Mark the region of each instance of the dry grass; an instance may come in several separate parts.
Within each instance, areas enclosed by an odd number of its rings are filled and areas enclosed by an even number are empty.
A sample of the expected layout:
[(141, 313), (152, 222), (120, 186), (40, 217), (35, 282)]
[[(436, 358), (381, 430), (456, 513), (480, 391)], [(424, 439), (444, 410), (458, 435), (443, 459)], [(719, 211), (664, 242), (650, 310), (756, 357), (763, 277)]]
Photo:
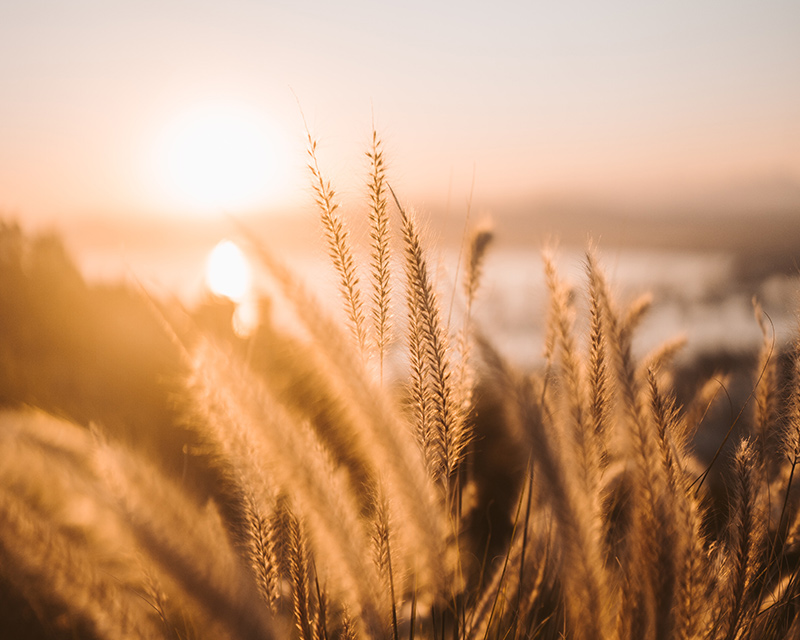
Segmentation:
[[(282, 305), (297, 318), (294, 327), (273, 323), (270, 313), (244, 348), (195, 326), (167, 325), (183, 372), (173, 387), (177, 431), (193, 436), (184, 452), (203, 472), (205, 491), (161, 469), (157, 461), (106, 434), (101, 423), (93, 432), (32, 408), (0, 415), (0, 590), (20, 610), (0, 609), (1, 623), (14, 637), (81, 638), (244, 638), (464, 640), (539, 638), (609, 639), (678, 638), (726, 639), (798, 637), (800, 511), (793, 486), (800, 455), (800, 350), (794, 346), (790, 379), (781, 378), (772, 331), (760, 306), (756, 315), (765, 335), (753, 383), (752, 408), (735, 419), (744, 433), (726, 471), (728, 501), (718, 503), (692, 450), (693, 438), (725, 383), (723, 378), (702, 385), (686, 408), (677, 404), (670, 365), (682, 342), (673, 340), (640, 361), (631, 343), (650, 298), (619, 306), (592, 247), (586, 254), (585, 307), (574, 304), (578, 292), (560, 278), (552, 256), (545, 254), (544, 268), (550, 299), (543, 371), (520, 371), (504, 359), (471, 317), (491, 231), (479, 227), (469, 238), (462, 286), (464, 315), (456, 331), (445, 321), (416, 216), (390, 191), (380, 139), (373, 133), (368, 183), (369, 261), (358, 266), (341, 209), (317, 162), (316, 145), (309, 135), (310, 170), (323, 230), (340, 285), (348, 327), (341, 327), (265, 246), (250, 238), (278, 294), (263, 307)], [(504, 439), (525, 470), (502, 489), (485, 480), (477, 464), (488, 443), (475, 437), (480, 422), (482, 438)], [(483, 530), (471, 510), (477, 495), (490, 502), (498, 491), (513, 492), (512, 509)], [(407, 380), (388, 380), (386, 364), (396, 335), (405, 355)], [(396, 322), (390, 314), (399, 295), (408, 317)], [(402, 247), (402, 267), (392, 267), (393, 241)], [(357, 269), (368, 275), (369, 293), (362, 293)], [(587, 309), (585, 322), (576, 322), (579, 307)]]

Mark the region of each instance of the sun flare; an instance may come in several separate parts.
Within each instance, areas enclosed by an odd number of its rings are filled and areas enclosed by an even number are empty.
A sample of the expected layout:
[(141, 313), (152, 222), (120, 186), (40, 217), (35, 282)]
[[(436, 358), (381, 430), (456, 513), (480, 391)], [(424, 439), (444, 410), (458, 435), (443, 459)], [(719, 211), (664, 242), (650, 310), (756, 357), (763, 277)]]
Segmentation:
[(164, 130), (156, 146), (156, 173), (163, 193), (173, 204), (195, 212), (242, 210), (255, 207), (269, 199), (275, 189), (279, 164), (276, 159), (279, 144), (266, 119), (256, 112), (237, 105), (223, 104), (212, 104), (197, 107), (178, 116)]
[(209, 290), (215, 295), (227, 298), (235, 302), (240, 303), (250, 296), (252, 287), (252, 275), (250, 266), (242, 250), (233, 242), (229, 240), (223, 240), (217, 244), (209, 254), (206, 265), (206, 280)]

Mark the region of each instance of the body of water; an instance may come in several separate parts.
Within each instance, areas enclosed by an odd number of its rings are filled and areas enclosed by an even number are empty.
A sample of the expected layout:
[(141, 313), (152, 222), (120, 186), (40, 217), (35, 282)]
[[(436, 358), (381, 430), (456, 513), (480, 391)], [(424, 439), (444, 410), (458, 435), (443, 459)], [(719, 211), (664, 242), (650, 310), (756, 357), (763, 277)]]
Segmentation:
[[(752, 298), (758, 298), (774, 324), (778, 345), (792, 339), (797, 320), (800, 280), (797, 275), (763, 274), (757, 279), (742, 278), (742, 265), (731, 252), (617, 249), (599, 247), (598, 257), (621, 305), (647, 293), (652, 294), (652, 307), (637, 333), (636, 349), (644, 352), (680, 334), (687, 338), (686, 355), (723, 350), (737, 352), (754, 349), (762, 337), (753, 312)], [(540, 249), (502, 248), (490, 249), (474, 316), (487, 334), (492, 336), (502, 352), (522, 366), (533, 366), (542, 360), (544, 322), (547, 316), (547, 297)], [(190, 307), (203, 295), (205, 259), (213, 245), (212, 240), (165, 249), (128, 247), (123, 251), (102, 250), (82, 251), (76, 258), (89, 280), (134, 280), (158, 295), (175, 295)], [(338, 310), (336, 277), (322, 250), (283, 250), (282, 256), (325, 303)], [(443, 313), (456, 327), (463, 307), (459, 286), (455, 297), (453, 283), (463, 275), (457, 273), (458, 252), (452, 250), (430, 254), (431, 270), (441, 294)], [(586, 306), (584, 252), (564, 247), (557, 254), (560, 277), (575, 287), (579, 321)], [(398, 322), (406, 315), (401, 298), (403, 283), (398, 279), (394, 284)], [(394, 273), (403, 273), (399, 261)], [(362, 273), (362, 284), (366, 284), (366, 275)]]

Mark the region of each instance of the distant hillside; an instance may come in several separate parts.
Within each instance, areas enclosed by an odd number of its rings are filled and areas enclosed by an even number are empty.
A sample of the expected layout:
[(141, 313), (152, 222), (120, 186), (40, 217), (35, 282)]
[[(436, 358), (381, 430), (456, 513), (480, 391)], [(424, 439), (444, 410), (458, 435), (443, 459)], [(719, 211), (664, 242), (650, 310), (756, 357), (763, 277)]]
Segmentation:
[[(784, 180), (769, 184), (745, 184), (730, 186), (712, 193), (690, 194), (652, 200), (608, 202), (589, 196), (556, 196), (531, 198), (525, 202), (501, 205), (489, 210), (495, 225), (498, 246), (539, 246), (551, 239), (556, 239), (561, 245), (584, 246), (589, 238), (604, 247), (697, 251), (719, 251), (735, 254), (741, 276), (759, 278), (773, 272), (794, 273), (800, 272), (800, 181)], [(459, 242), (463, 234), (465, 211), (456, 212), (451, 209), (449, 214), (433, 212), (430, 226), (445, 243)], [(472, 213), (473, 220), (481, 214)]]
[[(752, 256), (800, 254), (800, 181), (786, 176), (766, 181), (743, 182), (694, 192), (613, 200), (587, 194), (558, 194), (533, 196), (524, 201), (488, 206), (495, 223), (499, 242), (515, 245), (541, 242), (548, 237), (557, 237), (562, 244), (583, 245), (589, 237), (606, 246), (688, 250), (697, 251), (710, 250), (734, 252), (744, 257)], [(432, 223), (434, 229), (441, 230), (448, 240), (460, 238), (464, 214), (450, 207), (451, 215), (436, 214)]]
[(567, 244), (584, 243), (589, 236), (610, 245), (695, 250), (720, 250), (749, 253), (795, 251), (800, 249), (800, 208), (795, 212), (765, 213), (681, 213), (642, 215), (598, 211), (560, 210), (499, 213), (495, 218), (500, 237), (511, 243), (528, 243), (548, 234), (556, 235)]

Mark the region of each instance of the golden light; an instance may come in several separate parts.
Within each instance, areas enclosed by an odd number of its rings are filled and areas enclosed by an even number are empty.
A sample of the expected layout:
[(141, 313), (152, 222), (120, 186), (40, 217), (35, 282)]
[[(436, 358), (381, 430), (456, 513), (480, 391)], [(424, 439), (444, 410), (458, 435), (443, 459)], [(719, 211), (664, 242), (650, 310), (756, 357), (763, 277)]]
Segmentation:
[(280, 152), (277, 137), (263, 116), (242, 106), (231, 104), (218, 103), (195, 107), (176, 118), (165, 129), (156, 146), (156, 173), (164, 194), (174, 205), (195, 213), (217, 212), (252, 208), (266, 201), (275, 190), (279, 166), (276, 154)]
[(251, 267), (245, 255), (235, 242), (224, 240), (217, 244), (208, 256), (206, 264), (206, 285), (213, 294), (233, 301), (236, 305), (231, 321), (233, 330), (237, 336), (244, 338), (252, 334), (259, 325), (260, 313), (257, 297), (253, 289)]
[(238, 303), (244, 302), (252, 293), (252, 275), (250, 266), (244, 254), (236, 244), (229, 240), (223, 240), (215, 246), (208, 256), (206, 267), (206, 282), (210, 291), (216, 295), (227, 298)]

